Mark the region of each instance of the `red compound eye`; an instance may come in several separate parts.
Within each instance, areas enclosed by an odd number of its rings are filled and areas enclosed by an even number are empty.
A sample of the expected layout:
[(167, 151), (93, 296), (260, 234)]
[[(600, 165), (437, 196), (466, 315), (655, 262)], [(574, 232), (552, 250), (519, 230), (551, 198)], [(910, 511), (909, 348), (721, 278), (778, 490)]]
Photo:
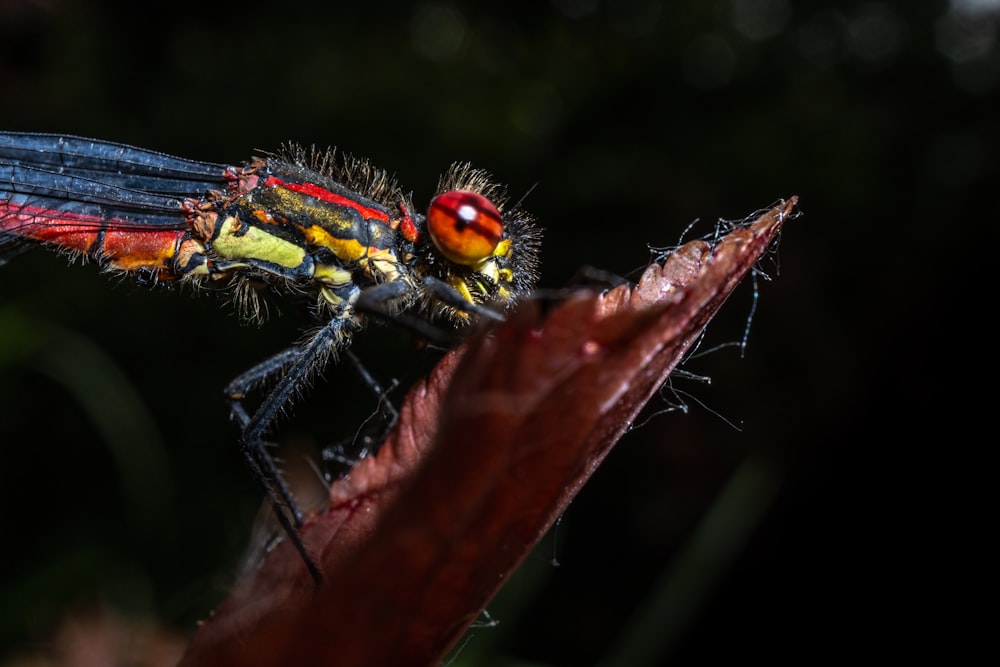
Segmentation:
[(499, 210), (485, 197), (475, 192), (454, 190), (440, 194), (432, 200), (427, 217), (427, 227), (434, 244), (443, 255), (453, 262), (464, 265), (475, 265), (490, 257), (502, 239), (503, 233), (503, 224)]

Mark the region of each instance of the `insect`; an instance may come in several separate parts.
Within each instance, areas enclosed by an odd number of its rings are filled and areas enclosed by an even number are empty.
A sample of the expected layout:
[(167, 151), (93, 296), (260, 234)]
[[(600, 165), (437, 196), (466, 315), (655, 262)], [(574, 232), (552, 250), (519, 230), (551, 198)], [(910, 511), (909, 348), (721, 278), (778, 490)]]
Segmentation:
[[(457, 162), (443, 176), (425, 214), (417, 213), (411, 200), (385, 172), (358, 158), (288, 144), (276, 153), (257, 156), (241, 165), (201, 162), (116, 143), (63, 135), (0, 132), (0, 264), (34, 245), (95, 261), (104, 271), (132, 275), (144, 285), (177, 284), (228, 289), (244, 318), (259, 320), (261, 291), (308, 299), (315, 324), (304, 343), (293, 345), (249, 369), (225, 388), (232, 415), (241, 429), (239, 444), (252, 475), (267, 496), (279, 520), (318, 582), (320, 574), (296, 535), (304, 518), (263, 440), (274, 420), (318, 370), (347, 353), (351, 340), (371, 316), (396, 318), (428, 332), (440, 322), (462, 327), (484, 317), (494, 319), (532, 289), (537, 279), (541, 231), (518, 205), (507, 208), (505, 191), (487, 173)], [(243, 403), (248, 394), (269, 387), (259, 406), (251, 413)]]

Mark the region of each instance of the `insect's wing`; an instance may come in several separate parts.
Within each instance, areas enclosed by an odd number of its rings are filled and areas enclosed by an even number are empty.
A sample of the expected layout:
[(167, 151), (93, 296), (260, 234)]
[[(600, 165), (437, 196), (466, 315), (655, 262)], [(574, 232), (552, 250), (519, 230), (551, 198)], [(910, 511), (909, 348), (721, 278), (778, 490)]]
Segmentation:
[(37, 243), (92, 255), (101, 252), (101, 235), (113, 231), (138, 235), (185, 229), (184, 199), (201, 199), (208, 190), (223, 190), (227, 185), (225, 165), (193, 161), (120, 144), (56, 135), (24, 133), (0, 133), (0, 262)]

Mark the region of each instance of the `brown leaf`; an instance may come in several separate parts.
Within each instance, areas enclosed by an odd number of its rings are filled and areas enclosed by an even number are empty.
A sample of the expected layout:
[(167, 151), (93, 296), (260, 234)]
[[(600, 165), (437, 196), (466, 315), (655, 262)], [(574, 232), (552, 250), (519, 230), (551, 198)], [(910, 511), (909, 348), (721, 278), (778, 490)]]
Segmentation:
[(603, 294), (587, 291), (575, 293), (543, 315), (539, 302), (527, 302), (495, 330), (479, 333), (444, 358), (428, 379), (408, 392), (398, 427), (375, 456), (362, 461), (347, 478), (332, 486), (329, 507), (309, 520), (301, 535), (327, 579), (317, 592), (296, 552), (285, 543), (272, 551), (259, 571), (245, 579), (196, 634), (182, 665), (418, 665), (437, 665), (568, 504), (683, 356), (730, 293), (768, 248), (796, 206), (794, 197), (711, 245), (697, 240), (674, 251), (663, 265), (651, 265), (633, 290), (623, 286)]

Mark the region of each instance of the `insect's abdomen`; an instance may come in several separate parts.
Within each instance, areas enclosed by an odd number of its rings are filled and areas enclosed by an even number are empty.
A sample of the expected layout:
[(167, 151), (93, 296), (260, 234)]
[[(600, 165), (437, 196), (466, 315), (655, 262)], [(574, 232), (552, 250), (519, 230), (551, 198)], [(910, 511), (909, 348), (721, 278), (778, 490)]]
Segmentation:
[(131, 272), (147, 271), (156, 274), (161, 280), (172, 280), (183, 276), (184, 270), (178, 270), (177, 259), (184, 242), (190, 238), (184, 229), (158, 229), (154, 227), (141, 228), (127, 221), (79, 214), (67, 208), (51, 209), (21, 201), (16, 196), (0, 201), (0, 234), (19, 240), (31, 241), (76, 255), (85, 255), (109, 269)]

